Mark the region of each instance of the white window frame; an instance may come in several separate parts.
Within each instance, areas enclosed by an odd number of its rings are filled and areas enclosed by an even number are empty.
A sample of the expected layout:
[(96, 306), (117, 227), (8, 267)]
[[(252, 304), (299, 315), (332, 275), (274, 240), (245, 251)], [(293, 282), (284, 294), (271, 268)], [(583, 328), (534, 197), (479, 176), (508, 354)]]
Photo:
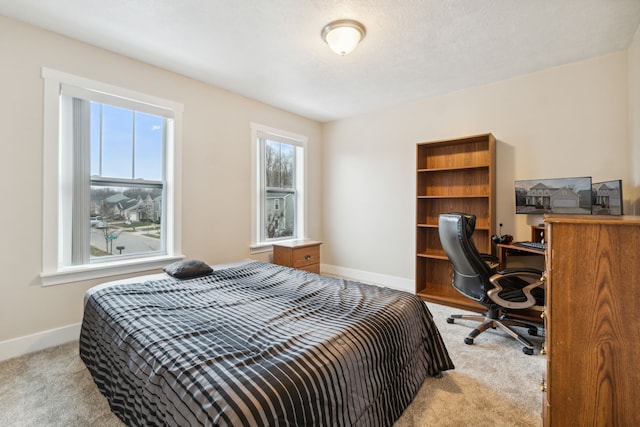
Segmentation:
[(263, 252), (272, 250), (273, 240), (262, 240), (262, 213), (264, 209), (263, 203), (265, 191), (263, 167), (264, 167), (261, 151), (261, 139), (267, 138), (271, 140), (290, 144), (296, 146), (296, 213), (295, 234), (292, 238), (277, 240), (283, 242), (307, 238), (307, 196), (307, 153), (308, 137), (290, 132), (255, 123), (250, 123), (251, 141), (252, 201), (251, 205), (252, 217), (251, 235), (252, 239), (250, 248), (252, 253)]
[[(53, 285), (146, 271), (159, 268), (172, 261), (183, 258), (181, 244), (181, 198), (179, 189), (181, 188), (181, 137), (183, 105), (177, 103), (112, 85), (43, 67), (44, 91), (43, 206), (43, 214), (42, 271), (40, 275), (43, 286)], [(123, 106), (143, 103), (173, 119), (173, 138), (167, 138), (165, 159), (166, 203), (166, 218), (163, 218), (166, 243), (165, 250), (159, 255), (122, 258), (101, 262), (69, 266), (64, 260), (66, 248), (70, 243), (64, 234), (69, 228), (68, 204), (70, 196), (68, 167), (64, 166), (66, 145), (63, 139), (64, 128), (61, 124), (61, 110), (62, 102), (61, 93), (63, 86), (66, 92), (70, 88), (77, 88), (79, 92), (86, 91), (91, 92), (93, 97), (99, 97), (102, 93), (111, 98), (117, 97)]]

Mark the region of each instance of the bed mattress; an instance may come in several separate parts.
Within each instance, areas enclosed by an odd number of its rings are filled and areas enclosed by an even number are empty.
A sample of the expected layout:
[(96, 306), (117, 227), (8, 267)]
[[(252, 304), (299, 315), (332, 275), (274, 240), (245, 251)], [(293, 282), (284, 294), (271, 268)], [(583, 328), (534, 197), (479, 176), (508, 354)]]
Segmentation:
[(112, 410), (128, 426), (390, 426), (401, 415), (425, 380), (453, 367), (442, 339), (425, 304), (413, 294), (329, 277), (267, 263), (252, 261), (215, 268), (210, 275), (180, 281), (163, 274), (144, 277), (90, 290), (87, 295), (80, 339), (80, 355)]

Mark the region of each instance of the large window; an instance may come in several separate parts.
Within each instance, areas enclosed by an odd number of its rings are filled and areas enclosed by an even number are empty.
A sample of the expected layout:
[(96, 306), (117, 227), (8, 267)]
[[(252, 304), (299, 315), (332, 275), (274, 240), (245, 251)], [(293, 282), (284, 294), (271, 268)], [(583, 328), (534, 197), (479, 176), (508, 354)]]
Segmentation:
[(177, 218), (176, 187), (179, 175), (176, 169), (177, 139), (182, 106), (177, 104), (51, 70), (43, 69), (45, 81), (45, 155), (43, 265), (43, 284), (51, 284), (140, 270), (163, 264), (179, 255), (179, 231)]
[(252, 124), (252, 130), (254, 161), (254, 209), (253, 244), (254, 248), (266, 247), (275, 241), (296, 239), (305, 237), (305, 197), (304, 190), (306, 137), (301, 136), (255, 124)]
[(73, 117), (69, 122), (75, 124), (74, 129), (89, 125), (88, 139), (80, 138), (79, 144), (90, 146), (89, 159), (81, 159), (77, 162), (90, 161), (90, 180), (80, 179), (80, 183), (90, 184), (90, 200), (88, 205), (77, 203), (78, 216), (89, 216), (89, 251), (85, 245), (79, 245), (77, 259), (72, 259), (72, 264), (85, 264), (89, 253), (89, 260), (95, 262), (106, 257), (164, 253), (163, 223), (165, 178), (164, 173), (164, 155), (167, 139), (166, 129), (172, 127), (172, 120), (165, 117), (72, 97), (72, 104), (85, 111), (88, 106), (89, 118), (63, 111), (63, 117)]

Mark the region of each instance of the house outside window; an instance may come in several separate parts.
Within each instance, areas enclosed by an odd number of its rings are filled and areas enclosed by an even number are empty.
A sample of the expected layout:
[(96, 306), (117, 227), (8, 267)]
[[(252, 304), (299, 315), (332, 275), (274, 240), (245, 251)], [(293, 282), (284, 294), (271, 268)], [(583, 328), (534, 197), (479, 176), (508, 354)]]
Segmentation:
[(45, 149), (43, 221), (43, 284), (54, 284), (143, 270), (163, 265), (172, 259), (180, 257), (179, 196), (175, 190), (179, 183), (179, 171), (177, 162), (182, 105), (172, 102), (49, 69), (43, 69), (45, 84)]
[(306, 137), (252, 123), (252, 146), (254, 179), (253, 180), (253, 249), (269, 248), (270, 244), (276, 241), (299, 239), (306, 237), (305, 194), (305, 154), (307, 141)]

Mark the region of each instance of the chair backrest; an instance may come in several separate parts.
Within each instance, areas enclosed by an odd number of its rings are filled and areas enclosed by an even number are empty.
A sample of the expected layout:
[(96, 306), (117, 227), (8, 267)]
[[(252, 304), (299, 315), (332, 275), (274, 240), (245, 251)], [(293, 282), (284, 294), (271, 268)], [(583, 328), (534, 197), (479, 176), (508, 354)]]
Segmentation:
[(488, 300), (486, 292), (491, 287), (489, 279), (493, 273), (475, 246), (471, 237), (475, 228), (475, 215), (460, 213), (439, 214), (439, 235), (442, 246), (453, 267), (452, 285), (465, 296), (479, 302), (484, 302)]

